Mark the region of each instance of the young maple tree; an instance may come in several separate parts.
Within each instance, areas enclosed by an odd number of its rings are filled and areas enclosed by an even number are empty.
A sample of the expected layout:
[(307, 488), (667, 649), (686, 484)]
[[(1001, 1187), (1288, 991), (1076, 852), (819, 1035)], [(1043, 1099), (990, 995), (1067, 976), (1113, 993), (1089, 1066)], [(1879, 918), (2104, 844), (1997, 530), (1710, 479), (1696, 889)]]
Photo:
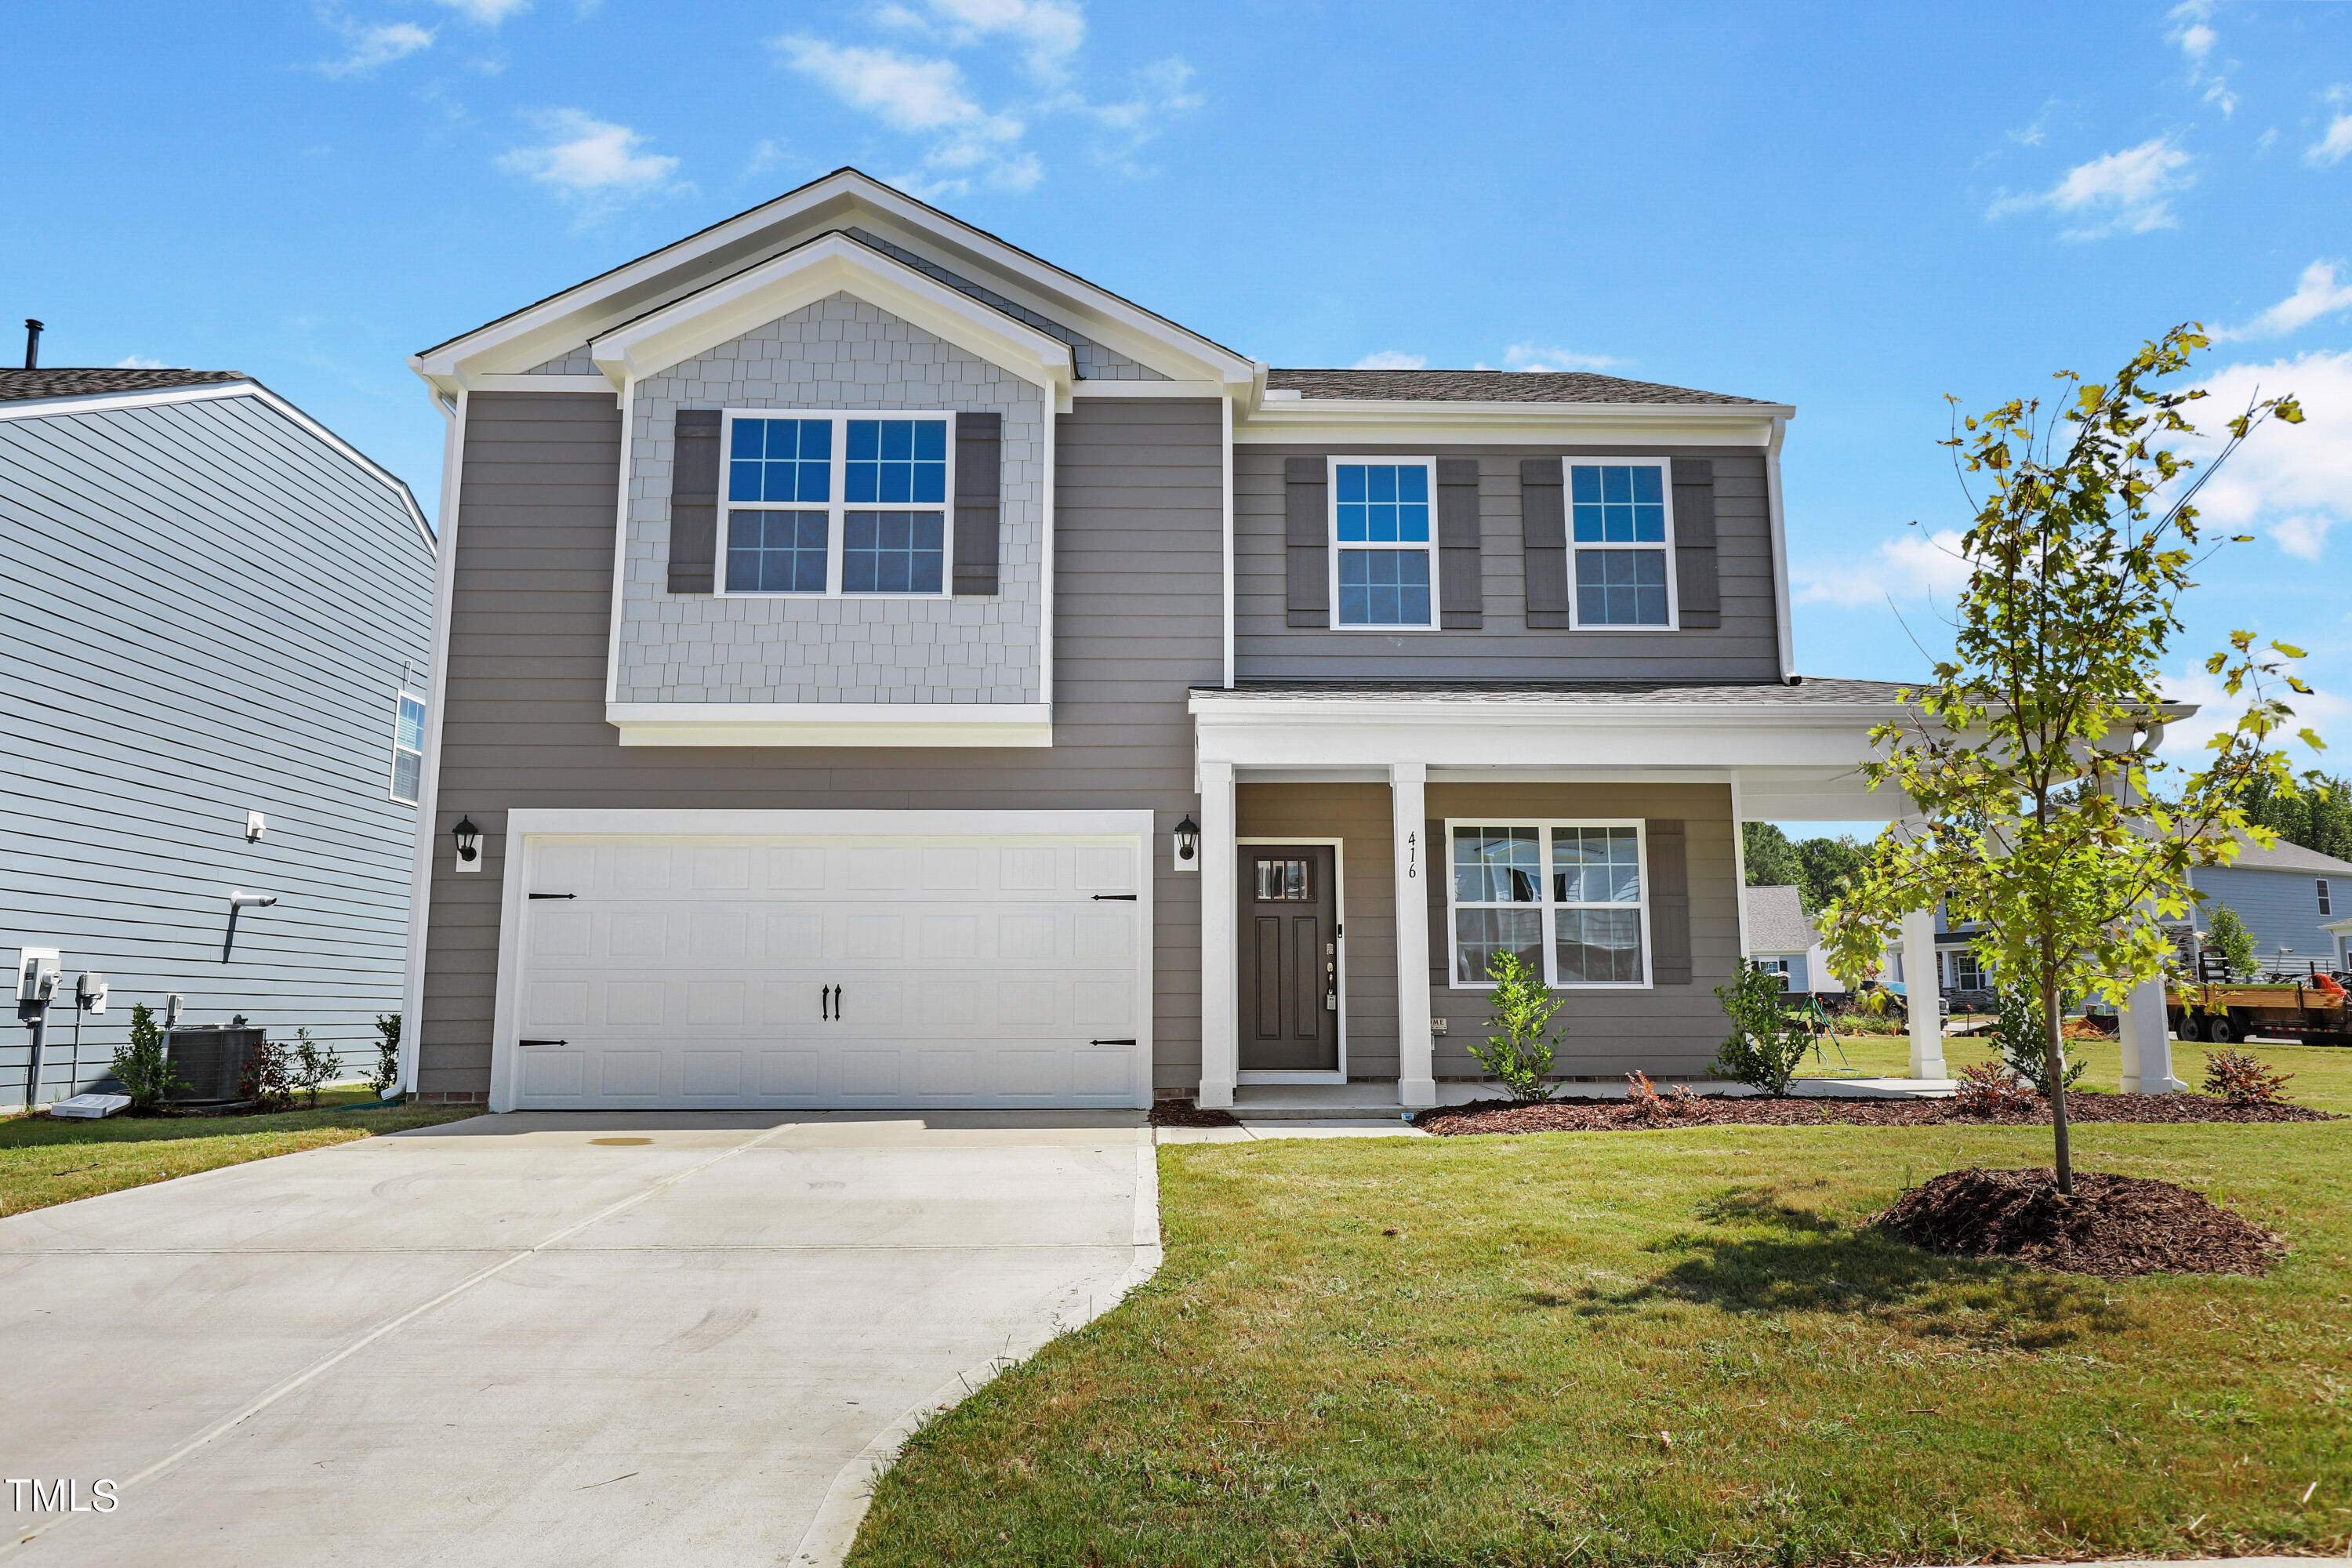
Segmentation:
[[(2309, 689), (2280, 666), (2301, 650), (2236, 630), (2205, 666), (2245, 710), (2213, 736), (2200, 768), (2176, 769), (2156, 754), (2167, 712), (2159, 667), (2183, 626), (2177, 607), (2207, 549), (2194, 497), (2260, 424), (2303, 421), (2291, 395), (2255, 401), (2227, 423), (2227, 438), (2201, 467), (2159, 443), (2199, 434), (2183, 411), (2206, 392), (2157, 387), (2210, 342), (2192, 323), (2146, 344), (2105, 384), (2059, 373), (2069, 395), (2045, 413), (2039, 399), (2018, 399), (1956, 424), (1948, 446), (1976, 515), (1960, 545), (1973, 570), (1956, 606), (1954, 649), (1927, 683), (1899, 696), (1908, 713), (1871, 731), (1879, 754), (1863, 766), (1870, 785), (1907, 795), (1916, 815), (1884, 832), (1825, 917), (1832, 967), (1852, 984), (1870, 973), (1905, 912), (1945, 903), (1952, 919), (1982, 922), (1976, 946), (2000, 980), (2038, 998), (2047, 1054), (2059, 1191), (2073, 1193), (2060, 1014), (2062, 997), (2097, 993), (2119, 1004), (2136, 984), (2162, 976), (2172, 949), (2155, 921), (2189, 910), (2190, 868), (2229, 861), (2243, 837), (2267, 847), (2276, 836), (2249, 821), (2247, 793), (2258, 784), (2291, 795), (2299, 784), (2273, 739), (2293, 716), (2275, 689)], [(1969, 476), (1990, 476), (1980, 498)]]

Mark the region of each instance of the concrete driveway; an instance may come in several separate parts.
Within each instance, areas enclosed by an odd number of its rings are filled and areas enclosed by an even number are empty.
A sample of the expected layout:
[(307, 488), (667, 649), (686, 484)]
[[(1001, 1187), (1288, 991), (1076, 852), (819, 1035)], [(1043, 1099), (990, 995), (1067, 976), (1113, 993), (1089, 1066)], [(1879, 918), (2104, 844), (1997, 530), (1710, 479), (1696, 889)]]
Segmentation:
[[(0, 1220), (0, 1349), (8, 1365), (0, 1463), (0, 1561), (79, 1565), (328, 1563), (800, 1565), (837, 1561), (862, 1511), (867, 1479), (916, 1420), (1059, 1331), (1104, 1310), (1159, 1261), (1151, 1146), (1136, 1113), (505, 1115), (268, 1160)], [(58, 1479), (84, 1511), (50, 1512)], [(93, 1501), (99, 1480), (115, 1482), (111, 1510)]]

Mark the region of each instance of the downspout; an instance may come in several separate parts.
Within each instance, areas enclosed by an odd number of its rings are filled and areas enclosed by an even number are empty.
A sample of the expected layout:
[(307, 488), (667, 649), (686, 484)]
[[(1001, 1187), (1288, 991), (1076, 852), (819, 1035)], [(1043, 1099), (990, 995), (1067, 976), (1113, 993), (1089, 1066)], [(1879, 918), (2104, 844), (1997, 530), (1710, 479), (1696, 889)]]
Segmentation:
[(435, 406), (445, 418), (444, 470), (438, 515), (435, 616), (427, 699), (428, 717), (413, 855), (407, 952), (404, 986), (400, 1065), (397, 1086), (404, 1099), (415, 1093), (421, 1048), (425, 972), (427, 953), (433, 872), (437, 836), (437, 793), (443, 734), (446, 721), (447, 674), (467, 394), (461, 390), (454, 398), (428, 385)]
[(1777, 637), (1781, 684), (1799, 683), (1794, 657), (1780, 458), (1788, 416), (1774, 416), (1766, 453), (1769, 516), (1773, 564)]

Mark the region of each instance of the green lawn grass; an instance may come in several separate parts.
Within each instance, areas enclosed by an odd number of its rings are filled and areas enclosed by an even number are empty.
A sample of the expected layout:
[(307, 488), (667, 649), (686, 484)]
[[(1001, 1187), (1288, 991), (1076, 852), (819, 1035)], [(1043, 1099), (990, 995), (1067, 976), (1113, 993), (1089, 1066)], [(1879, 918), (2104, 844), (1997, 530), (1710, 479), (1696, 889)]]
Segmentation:
[[(2275, 1068), (2294, 1075), (2287, 1091), (2296, 1101), (2339, 1113), (2352, 1114), (2352, 1047), (2289, 1046), (2263, 1043), (2250, 1047)], [(1844, 1076), (1849, 1071), (1865, 1076), (1904, 1077), (1908, 1071), (1907, 1037), (1848, 1036), (1807, 1062), (1801, 1077)], [(2115, 1091), (2121, 1083), (2120, 1045), (2110, 1040), (2067, 1042), (2070, 1058), (2086, 1063), (2081, 1087)], [(2206, 1053), (2217, 1048), (2201, 1043), (2175, 1041), (2171, 1048), (2174, 1076), (2195, 1087), (2204, 1079)], [(1989, 1041), (1954, 1035), (1945, 1041), (1946, 1064), (1950, 1070), (1996, 1058)]]
[(373, 1090), (362, 1088), (323, 1091), (319, 1108), (276, 1114), (194, 1118), (114, 1118), (94, 1121), (18, 1115), (0, 1119), (0, 1216), (211, 1169), (479, 1114), (476, 1108), (417, 1105), (380, 1106)]
[(2046, 1164), (2045, 1129), (1719, 1127), (1656, 1132), (1176, 1145), (1160, 1151), (1166, 1267), (1117, 1310), (1052, 1345), (925, 1429), (880, 1487), (851, 1561), (855, 1568), (982, 1564), (1477, 1564), (1962, 1561), (2346, 1550), (2352, 1516), (2352, 1123), (2077, 1127), (2080, 1167), (2188, 1184), (2286, 1234), (2294, 1249), (2266, 1278), (2165, 1277), (2110, 1281), (1935, 1257), (1860, 1227), (1908, 1184), (1956, 1166)]

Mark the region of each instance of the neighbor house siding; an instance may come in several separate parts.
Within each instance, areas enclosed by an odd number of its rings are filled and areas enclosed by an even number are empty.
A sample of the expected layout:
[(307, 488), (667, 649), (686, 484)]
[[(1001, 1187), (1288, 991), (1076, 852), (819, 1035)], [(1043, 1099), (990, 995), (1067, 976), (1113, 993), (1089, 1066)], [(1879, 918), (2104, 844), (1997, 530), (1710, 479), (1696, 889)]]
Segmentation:
[[(1244, 678), (1527, 679), (1608, 679), (1775, 680), (1780, 675), (1764, 457), (1751, 449), (1688, 448), (1672, 455), (1713, 459), (1722, 625), (1709, 629), (1587, 632), (1530, 629), (1527, 626), (1519, 464), (1527, 457), (1667, 456), (1654, 451), (1625, 453), (1589, 447), (1519, 447), (1469, 449), (1424, 446), (1244, 446), (1236, 448), (1234, 463), (1236, 634), (1237, 673)], [(1285, 463), (1290, 456), (1363, 455), (1430, 456), (1477, 458), (1479, 469), (1483, 629), (1391, 633), (1289, 627), (1286, 623)]]
[[(429, 1097), (480, 1097), (488, 1089), (506, 813), (515, 807), (828, 809), (1150, 809), (1155, 815), (1155, 1083), (1189, 1089), (1199, 1078), (1199, 878), (1171, 874), (1169, 832), (1197, 809), (1186, 688), (1221, 675), (1221, 412), (1215, 399), (1083, 399), (1056, 423), (1055, 745), (1047, 749), (622, 748), (603, 713), (621, 418), (608, 395), (475, 394), (469, 401), (459, 516), (418, 1089)], [(467, 814), (486, 831), (481, 873), (455, 874), (447, 828)]]
[[(127, 1036), (132, 1005), (184, 994), (194, 1021), (245, 1015), (284, 1040), (298, 1027), (372, 1066), (374, 1016), (399, 1011), (415, 808), (388, 798), (395, 696), (404, 684), (422, 692), (431, 625), (432, 549), (398, 494), (288, 416), (251, 395), (0, 421), (0, 527), (9, 564), (0, 582), (0, 676), (10, 699), (0, 709), (2, 943), (62, 948), (64, 975), (45, 1054), (43, 1099), (97, 1084)], [(112, 989), (107, 1015), (85, 1019), (76, 1059), (71, 983), (85, 969), (104, 973)], [(17, 1101), (29, 1053), (26, 1030), (0, 1036), (0, 1105)], [(276, 907), (245, 911), (229, 960), (221, 956), (231, 890), (276, 892)], [(268, 825), (260, 842), (246, 841), (247, 814), (259, 810)]]
[[(2192, 886), (2208, 896), (2192, 916), (2199, 931), (2210, 931), (2212, 910), (2224, 904), (2237, 914), (2254, 939), (2258, 954), (2265, 963), (2278, 960), (2282, 947), (2290, 950), (2284, 957), (2299, 965), (2309, 959), (2332, 962), (2335, 949), (2333, 934), (2321, 931), (2321, 923), (2352, 915), (2352, 877), (2338, 879), (2318, 871), (2209, 866), (2192, 871)], [(2315, 883), (2324, 878), (2330, 882), (2332, 914), (2318, 913)]]

